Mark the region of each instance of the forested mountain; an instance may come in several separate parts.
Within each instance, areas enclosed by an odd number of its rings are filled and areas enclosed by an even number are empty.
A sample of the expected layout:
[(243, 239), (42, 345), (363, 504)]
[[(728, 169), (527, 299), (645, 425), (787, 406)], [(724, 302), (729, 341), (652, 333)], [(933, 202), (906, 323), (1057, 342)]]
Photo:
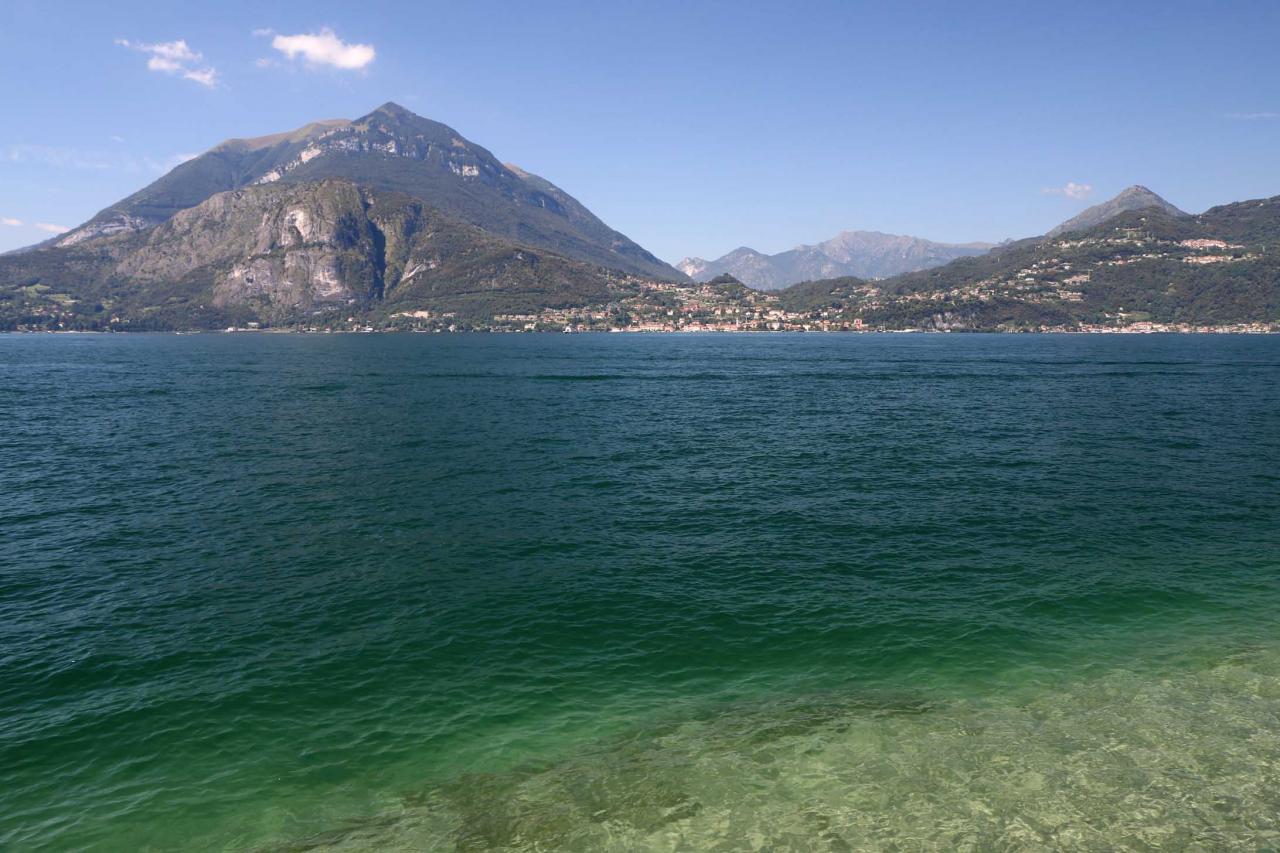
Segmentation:
[(797, 307), (820, 303), (855, 314), (874, 325), (898, 328), (969, 329), (1112, 326), (1140, 323), (1203, 325), (1280, 322), (1280, 197), (1227, 204), (1194, 216), (1160, 205), (1119, 212), (1100, 224), (1002, 246), (981, 257), (962, 259), (941, 267), (874, 282), (845, 279), (796, 285), (781, 294), (784, 303)]

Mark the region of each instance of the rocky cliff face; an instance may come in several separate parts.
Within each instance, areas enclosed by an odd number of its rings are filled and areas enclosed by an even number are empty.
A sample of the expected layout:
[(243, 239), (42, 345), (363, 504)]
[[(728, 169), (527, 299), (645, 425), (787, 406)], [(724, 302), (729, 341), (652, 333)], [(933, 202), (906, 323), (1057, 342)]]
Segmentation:
[(141, 248), (124, 259), (116, 268), (117, 275), (148, 281), (180, 281), (201, 270), (213, 281), (213, 300), (216, 305), (259, 302), (279, 311), (292, 311), (326, 303), (366, 302), (381, 296), (384, 285), (382, 248), (386, 239), (379, 226), (369, 214), (371, 198), (357, 186), (333, 180), (316, 184), (259, 188), (222, 193), (178, 214), (154, 230)]

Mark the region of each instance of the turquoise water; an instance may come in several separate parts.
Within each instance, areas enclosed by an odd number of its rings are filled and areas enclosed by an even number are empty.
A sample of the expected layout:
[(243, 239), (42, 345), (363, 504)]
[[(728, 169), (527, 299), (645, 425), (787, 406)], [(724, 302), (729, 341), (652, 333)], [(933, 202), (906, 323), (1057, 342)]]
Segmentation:
[(24, 850), (521, 850), (1196, 849), (1280, 847), (1280, 338), (1257, 337), (875, 336), (204, 336), (0, 336), (0, 849)]

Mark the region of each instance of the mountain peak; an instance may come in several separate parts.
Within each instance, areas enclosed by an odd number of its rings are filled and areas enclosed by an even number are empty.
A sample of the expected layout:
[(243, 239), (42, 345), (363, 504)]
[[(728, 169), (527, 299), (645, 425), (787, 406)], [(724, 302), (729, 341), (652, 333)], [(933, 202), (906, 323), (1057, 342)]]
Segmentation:
[(1046, 237), (1056, 237), (1062, 234), (1090, 229), (1098, 226), (1123, 213), (1150, 208), (1155, 208), (1170, 215), (1180, 217), (1188, 215), (1148, 188), (1142, 185), (1135, 184), (1130, 186), (1108, 201), (1090, 207), (1048, 232)]
[(419, 115), (408, 109), (394, 102), (388, 101), (354, 122), (358, 125), (382, 124), (392, 128), (409, 129), (416, 131), (429, 128), (438, 132), (444, 130), (457, 136), (457, 132), (443, 124)]
[(1122, 198), (1145, 197), (1154, 198), (1164, 203), (1164, 199), (1147, 187), (1139, 184), (1135, 184), (1128, 187), (1116, 196), (1117, 199)]
[(388, 101), (375, 109), (372, 114), (383, 114), (399, 118), (406, 117), (418, 117), (416, 114), (404, 107), (392, 101)]

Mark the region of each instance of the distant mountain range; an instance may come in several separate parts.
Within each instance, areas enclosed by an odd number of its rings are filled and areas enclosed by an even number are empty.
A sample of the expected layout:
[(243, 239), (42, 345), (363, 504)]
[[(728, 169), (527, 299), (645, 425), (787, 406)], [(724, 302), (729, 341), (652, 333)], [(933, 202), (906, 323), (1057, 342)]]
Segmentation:
[[(976, 242), (961, 244), (940, 243), (917, 237), (887, 234), (873, 231), (846, 231), (829, 240), (768, 256), (744, 245), (713, 261), (687, 257), (674, 266), (694, 281), (705, 282), (726, 274), (757, 290), (772, 291), (802, 282), (849, 277), (869, 280), (882, 279), (943, 266), (957, 259), (985, 254), (997, 245), (992, 243)], [(1047, 237), (1093, 228), (1129, 211), (1156, 208), (1174, 217), (1188, 215), (1145, 187), (1135, 184), (1111, 199), (1087, 209), (1048, 232)]]
[(883, 278), (942, 265), (957, 258), (984, 254), (996, 245), (989, 243), (946, 244), (915, 237), (888, 234), (872, 231), (846, 231), (829, 240), (813, 245), (803, 245), (782, 253), (767, 255), (746, 247), (741, 247), (713, 261), (688, 257), (674, 266), (695, 281), (703, 283), (726, 273), (757, 290), (777, 290), (801, 281), (848, 276), (869, 279)]

